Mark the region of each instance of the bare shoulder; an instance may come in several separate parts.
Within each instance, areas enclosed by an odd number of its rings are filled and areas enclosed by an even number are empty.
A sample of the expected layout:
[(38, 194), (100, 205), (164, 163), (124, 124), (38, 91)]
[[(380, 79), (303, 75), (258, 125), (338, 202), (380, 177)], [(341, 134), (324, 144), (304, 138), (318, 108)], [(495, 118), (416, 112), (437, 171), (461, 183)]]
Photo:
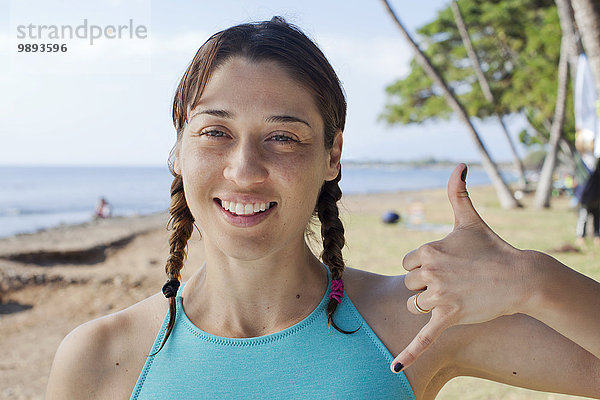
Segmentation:
[[(404, 275), (390, 276), (381, 275), (356, 269), (348, 268), (344, 274), (344, 284), (346, 292), (359, 312), (374, 332), (394, 357), (402, 351), (415, 337), (420, 330), (430, 320), (430, 315), (415, 315), (410, 313), (407, 308), (407, 300), (416, 293), (408, 290), (404, 284)], [(417, 398), (433, 398), (443, 385), (457, 374), (449, 360), (455, 347), (455, 335), (449, 332), (439, 338), (405, 373)]]
[(162, 295), (156, 294), (122, 311), (90, 321), (77, 327), (65, 337), (57, 350), (50, 374), (47, 392), (47, 399), (80, 399), (129, 398), (165, 316), (168, 311), (168, 304)]
[(409, 337), (427, 322), (425, 317), (411, 315), (407, 310), (406, 303), (409, 297), (414, 293), (408, 290), (404, 284), (404, 275), (388, 276), (357, 269), (347, 268), (344, 274), (345, 290), (359, 312), (390, 351), (394, 355), (403, 349)]

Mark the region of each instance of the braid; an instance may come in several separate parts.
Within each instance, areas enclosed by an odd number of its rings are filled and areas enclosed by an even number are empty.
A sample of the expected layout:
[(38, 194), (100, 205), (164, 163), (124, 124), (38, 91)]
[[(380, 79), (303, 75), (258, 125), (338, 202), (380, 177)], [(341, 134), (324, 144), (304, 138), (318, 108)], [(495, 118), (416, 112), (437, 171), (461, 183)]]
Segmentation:
[(157, 354), (163, 347), (171, 333), (175, 322), (176, 312), (176, 294), (179, 286), (180, 272), (183, 267), (186, 256), (186, 251), (187, 243), (193, 231), (194, 219), (187, 205), (183, 188), (183, 178), (176, 174), (171, 186), (171, 202), (169, 211), (171, 216), (167, 226), (171, 226), (173, 231), (169, 237), (170, 253), (166, 263), (165, 269), (168, 279), (167, 283), (163, 287), (163, 293), (169, 300), (169, 320), (165, 336), (160, 347), (153, 355)]
[[(342, 249), (345, 244), (344, 229), (343, 225), (339, 217), (339, 212), (337, 202), (342, 198), (342, 193), (338, 183), (341, 178), (341, 170), (334, 180), (325, 182), (322, 188), (317, 201), (317, 208), (318, 217), (321, 223), (321, 234), (323, 242), (322, 261), (329, 267), (332, 276), (332, 280), (341, 280), (345, 267), (345, 263), (342, 256)], [(338, 327), (333, 320), (333, 315), (339, 303), (336, 298), (330, 298), (326, 310), (328, 322), (338, 331), (347, 334), (353, 333), (356, 331), (346, 331)]]

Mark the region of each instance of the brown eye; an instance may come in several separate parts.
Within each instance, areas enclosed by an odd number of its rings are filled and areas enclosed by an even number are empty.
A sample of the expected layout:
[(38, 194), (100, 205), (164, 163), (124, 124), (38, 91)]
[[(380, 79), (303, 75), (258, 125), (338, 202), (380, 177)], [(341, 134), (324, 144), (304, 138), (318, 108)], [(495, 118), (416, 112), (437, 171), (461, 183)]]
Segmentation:
[(270, 141), (271, 140), (278, 142), (285, 143), (300, 142), (290, 136), (281, 134), (277, 134), (270, 137)]
[(209, 130), (201, 132), (201, 136), (205, 136), (209, 138), (220, 138), (225, 137), (228, 135), (224, 132), (219, 130)]

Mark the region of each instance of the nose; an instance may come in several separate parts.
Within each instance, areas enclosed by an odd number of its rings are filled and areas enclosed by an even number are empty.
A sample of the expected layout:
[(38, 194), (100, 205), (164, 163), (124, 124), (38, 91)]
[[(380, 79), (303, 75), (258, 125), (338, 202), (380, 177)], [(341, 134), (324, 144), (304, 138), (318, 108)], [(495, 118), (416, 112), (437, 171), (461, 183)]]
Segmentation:
[(229, 155), (223, 174), (225, 178), (233, 182), (240, 187), (245, 187), (264, 182), (268, 176), (268, 171), (265, 165), (265, 161), (260, 149), (249, 140), (242, 140), (234, 146)]

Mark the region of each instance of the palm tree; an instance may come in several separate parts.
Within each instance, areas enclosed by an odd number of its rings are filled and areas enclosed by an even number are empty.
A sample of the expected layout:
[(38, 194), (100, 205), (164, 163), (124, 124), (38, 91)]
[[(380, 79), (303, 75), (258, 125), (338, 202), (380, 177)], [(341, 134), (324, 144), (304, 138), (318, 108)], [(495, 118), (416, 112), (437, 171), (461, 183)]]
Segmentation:
[[(466, 26), (462, 17), (457, 1), (453, 0), (451, 3), (451, 7), (461, 38), (474, 69), (481, 89), (487, 101), (495, 108), (496, 102), (491, 90), (487, 79), (482, 69), (480, 60), (476, 53), (474, 48)], [(513, 165), (519, 175), (519, 183), (524, 188), (527, 184), (523, 164), (516, 150), (516, 148), (504, 121), (504, 117), (495, 112), (494, 114), (502, 128), (504, 134), (509, 144), (513, 158)]]
[(569, 60), (574, 60), (577, 56), (576, 52), (578, 47), (573, 22), (573, 11), (568, 0), (555, 0), (557, 7), (562, 34), (560, 56), (558, 70), (558, 85), (555, 111), (550, 131), (549, 146), (542, 168), (535, 195), (534, 206), (537, 208), (549, 208), (552, 191), (552, 187), (553, 175), (556, 165), (559, 143), (563, 135), (563, 130), (566, 108), (566, 101), (570, 64)]
[(600, 2), (597, 0), (571, 0), (572, 7), (574, 12), (575, 21), (577, 22), (578, 29), (581, 34), (583, 44), (595, 82), (597, 93), (600, 93)]
[(440, 74), (432, 64), (410, 35), (391, 7), (387, 0), (381, 0), (403, 35), (407, 40), (414, 51), (416, 60), (421, 66), (429, 77), (441, 88), (449, 105), (467, 127), (470, 135), (475, 143), (477, 149), (481, 156), (483, 166), (491, 181), (495, 189), (501, 205), (504, 209), (520, 207), (519, 203), (514, 197), (508, 186), (500, 174), (498, 167), (491, 158), (477, 131), (471, 122), (465, 108), (459, 101)]
[(564, 33), (561, 42), (561, 47), (558, 72), (558, 89), (554, 115), (552, 125), (550, 131), (549, 147), (543, 164), (535, 196), (534, 205), (537, 208), (546, 208), (550, 206), (550, 199), (552, 191), (552, 178), (556, 164), (559, 142), (563, 134), (563, 128), (565, 116), (569, 65), (566, 47), (567, 46)]

